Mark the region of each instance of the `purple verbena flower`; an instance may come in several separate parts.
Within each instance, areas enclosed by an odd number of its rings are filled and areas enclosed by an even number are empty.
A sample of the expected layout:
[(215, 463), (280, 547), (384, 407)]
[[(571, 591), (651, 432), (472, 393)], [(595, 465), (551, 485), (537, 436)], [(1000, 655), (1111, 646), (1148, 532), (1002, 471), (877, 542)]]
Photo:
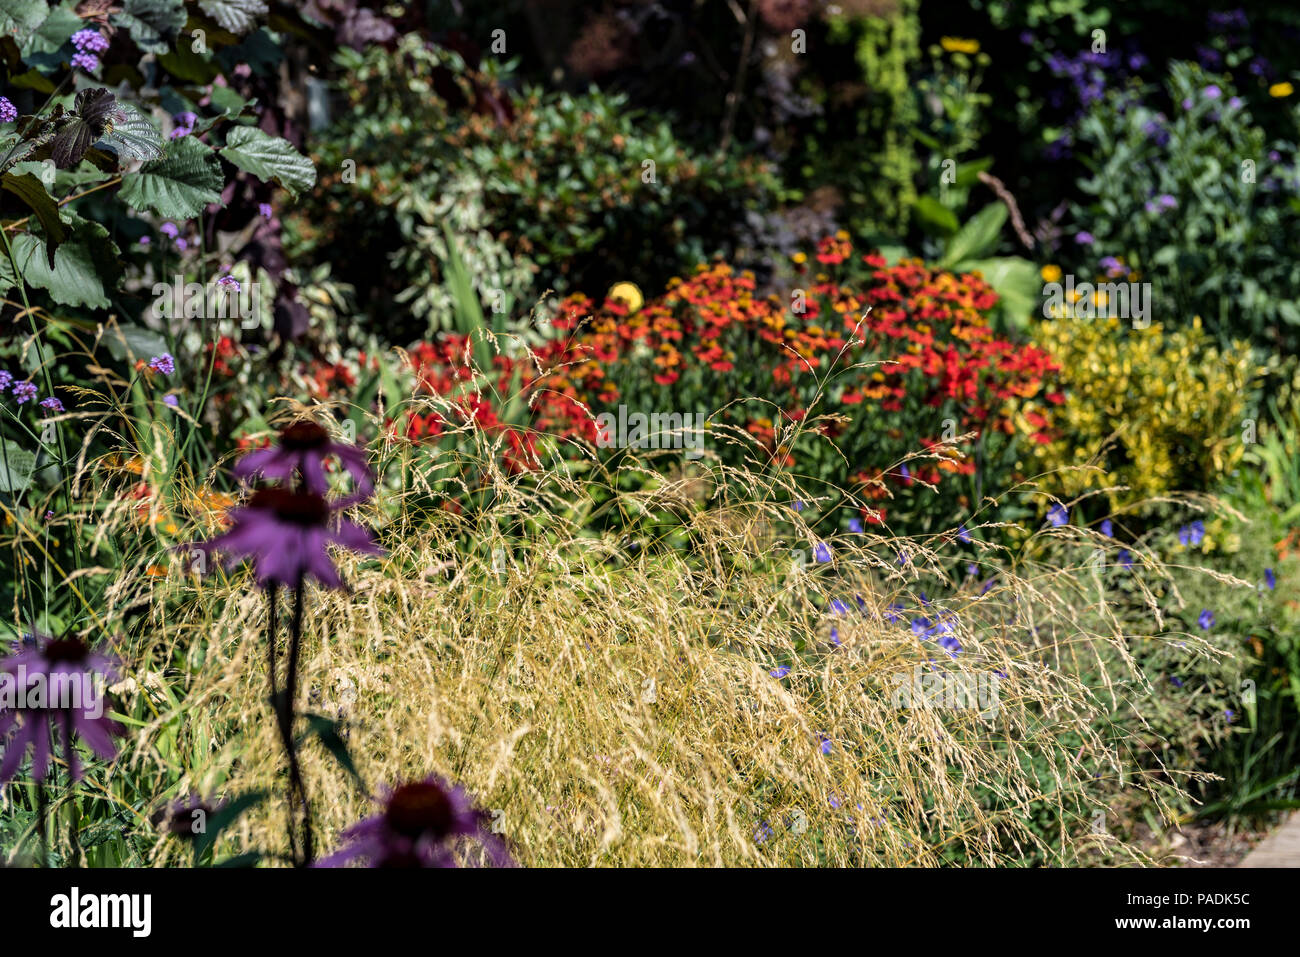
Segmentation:
[(27, 381), (23, 381), (13, 385), (12, 390), (13, 395), (17, 404), (23, 404), (35, 398), (39, 391), (33, 382)]
[(259, 203), (259, 214), (263, 216), (263, 218), (269, 221), (273, 216), (273, 211), (272, 206), (268, 203)]
[(1075, 236), (1075, 242), (1080, 245), (1092, 245), (1095, 241), (1094, 235), (1086, 231), (1080, 231)]
[(73, 69), (80, 69), (91, 74), (99, 70), (100, 64), (99, 58), (93, 54), (85, 53), (77, 53), (71, 59), (70, 64)]
[(78, 51), (88, 53), (103, 53), (109, 48), (109, 40), (93, 29), (82, 29), (72, 35), (71, 41)]
[(337, 867), (362, 859), (372, 868), (402, 867), (433, 868), (457, 866), (457, 844), (464, 839), (478, 841), (494, 866), (512, 866), (513, 862), (503, 841), (488, 829), (488, 815), (475, 809), (464, 791), (434, 775), (425, 780), (401, 785), (388, 795), (382, 813), (361, 821), (344, 831), (345, 847), (316, 864), (320, 867)]
[(15, 121), (18, 116), (18, 112), (16, 108), (8, 98), (0, 96), (0, 122), (7, 123)]
[(13, 382), (13, 377), (11, 373), (6, 370), (0, 370), (0, 392), (7, 391)]
[(173, 240), (177, 238), (179, 234), (179, 229), (176, 224), (169, 222), (164, 222), (159, 228), (160, 232)]
[(175, 371), (174, 357), (167, 353), (161, 355), (152, 357), (149, 363), (149, 368), (163, 375), (168, 376), (172, 375)]
[(39, 405), (49, 411), (56, 414), (61, 413), (65, 410), (61, 400), (52, 396), (40, 401)]

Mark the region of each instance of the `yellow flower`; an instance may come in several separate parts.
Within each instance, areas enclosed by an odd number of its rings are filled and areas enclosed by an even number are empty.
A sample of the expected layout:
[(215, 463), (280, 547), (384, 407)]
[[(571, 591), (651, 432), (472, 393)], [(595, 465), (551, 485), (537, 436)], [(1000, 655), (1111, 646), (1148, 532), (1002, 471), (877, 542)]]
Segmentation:
[(802, 264), (807, 261), (807, 254), (803, 252), (797, 252), (792, 255), (792, 260), (797, 264)]
[(644, 301), (641, 291), (634, 283), (624, 281), (613, 285), (607, 295), (607, 299), (620, 302), (627, 306), (632, 313), (640, 309)]
[(1291, 95), (1294, 91), (1293, 85), (1289, 82), (1279, 82), (1269, 87), (1268, 92), (1270, 96), (1277, 98), (1283, 98)]
[(979, 51), (980, 47), (978, 40), (953, 37), (942, 37), (940, 43), (944, 50), (951, 53), (958, 53), (974, 54)]
[(1044, 265), (1040, 271), (1041, 278), (1046, 282), (1052, 283), (1057, 282), (1062, 278), (1062, 271), (1060, 267), (1056, 265)]
[(1106, 293), (1098, 291), (1099, 292), (1094, 292), (1093, 299), (1094, 304), (1099, 307), (1103, 307), (1107, 305), (1108, 301), (1108, 297)]

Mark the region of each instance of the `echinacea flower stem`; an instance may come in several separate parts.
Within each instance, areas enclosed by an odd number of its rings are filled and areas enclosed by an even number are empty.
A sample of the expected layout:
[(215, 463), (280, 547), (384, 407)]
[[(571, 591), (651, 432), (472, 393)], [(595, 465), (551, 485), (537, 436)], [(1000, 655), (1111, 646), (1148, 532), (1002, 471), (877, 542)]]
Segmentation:
[(303, 865), (309, 865), (313, 859), (313, 839), (310, 807), (292, 732), (294, 720), (304, 605), (305, 579), (301, 574), (295, 590), (293, 616), (291, 626), (285, 693), (282, 700), (284, 709), (283, 730), (290, 768), (291, 785), (302, 805), (303, 825)]

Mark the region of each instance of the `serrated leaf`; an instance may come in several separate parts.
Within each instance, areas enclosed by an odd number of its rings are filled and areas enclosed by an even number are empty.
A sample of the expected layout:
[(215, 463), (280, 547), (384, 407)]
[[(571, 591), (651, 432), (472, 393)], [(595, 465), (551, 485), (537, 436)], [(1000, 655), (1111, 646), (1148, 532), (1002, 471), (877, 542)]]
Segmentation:
[(240, 126), (230, 131), (226, 139), (226, 146), (220, 150), (221, 155), (239, 168), (265, 181), (274, 180), (295, 196), (301, 191), (310, 188), (316, 182), (316, 171), (311, 161), (300, 153), (287, 141), (251, 126)]
[(54, 258), (57, 248), (66, 238), (66, 232), (60, 219), (57, 205), (37, 176), (29, 172), (18, 175), (11, 171), (4, 174), (0, 181), (0, 187), (16, 196), (31, 209), (41, 225), (45, 235), (47, 260), (50, 268), (54, 268)]
[(187, 219), (199, 215), (209, 204), (218, 203), (224, 183), (219, 160), (211, 150), (193, 137), (184, 137), (168, 143), (164, 158), (147, 164), (137, 172), (124, 174), (120, 197), (136, 210), (152, 209), (164, 218)]
[(3, 440), (3, 453), (0, 457), (0, 492), (8, 493), (21, 492), (27, 488), (36, 469), (37, 461), (36, 455), (20, 447), (8, 440)]
[(199, 7), (225, 30), (241, 35), (251, 31), (256, 24), (258, 18), (266, 15), (269, 9), (265, 0), (199, 0)]
[(133, 41), (144, 51), (159, 54), (168, 52), (186, 21), (186, 14), (182, 0), (125, 0), (124, 9), (112, 17), (113, 24), (129, 31)]
[(113, 358), (120, 362), (142, 359), (149, 359), (168, 351), (168, 343), (162, 334), (146, 328), (130, 324), (120, 324), (105, 330), (103, 340)]
[(9, 34), (17, 33), (20, 44), (24, 41), (41, 26), (49, 13), (49, 8), (45, 0), (0, 0), (0, 31)]
[[(102, 225), (83, 221), (56, 251), (53, 269), (48, 265), (44, 240), (29, 234), (22, 234), (13, 241), (13, 253), (19, 276), (27, 285), (46, 290), (55, 301), (65, 305), (82, 305), (94, 308), (108, 308), (110, 304), (104, 282), (107, 277), (111, 285), (120, 271), (116, 261), (117, 248), (108, 237), (108, 232)], [(12, 281), (6, 269), (5, 281)]]
[(132, 158), (150, 162), (161, 159), (165, 155), (164, 142), (160, 133), (147, 118), (134, 107), (127, 105), (121, 105), (111, 128), (95, 145), (100, 148), (111, 150), (121, 158)]

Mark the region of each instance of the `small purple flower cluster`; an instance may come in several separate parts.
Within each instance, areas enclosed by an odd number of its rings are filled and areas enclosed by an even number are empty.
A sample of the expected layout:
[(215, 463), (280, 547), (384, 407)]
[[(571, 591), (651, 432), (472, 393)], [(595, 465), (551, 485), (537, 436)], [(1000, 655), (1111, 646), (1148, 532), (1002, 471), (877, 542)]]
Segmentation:
[(105, 52), (109, 46), (109, 41), (96, 30), (92, 29), (83, 29), (73, 34), (71, 41), (78, 52), (71, 58), (71, 66), (75, 69), (81, 69), (87, 72), (96, 72), (100, 66), (99, 54)]
[(18, 116), (18, 110), (8, 98), (0, 96), (0, 122), (7, 123), (15, 121)]

